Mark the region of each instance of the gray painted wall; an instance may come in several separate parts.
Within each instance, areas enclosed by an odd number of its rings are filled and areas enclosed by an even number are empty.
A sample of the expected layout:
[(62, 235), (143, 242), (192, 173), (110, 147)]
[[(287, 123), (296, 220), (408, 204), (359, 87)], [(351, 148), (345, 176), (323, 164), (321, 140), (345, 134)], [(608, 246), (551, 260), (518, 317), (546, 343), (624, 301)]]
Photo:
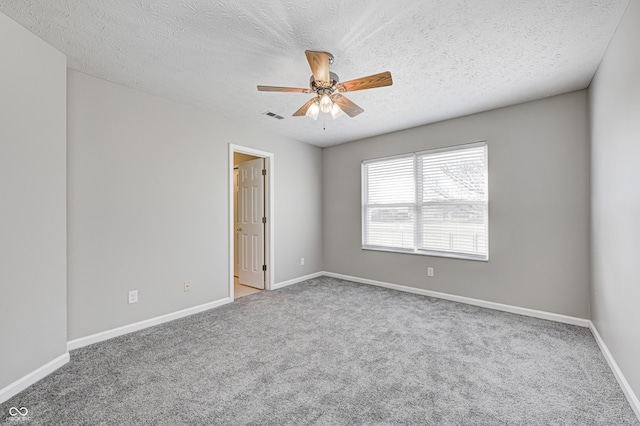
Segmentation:
[[(582, 91), (324, 149), (272, 136), (183, 106), (75, 72), (69, 71), (68, 234), (69, 243), (68, 334), (69, 340), (226, 297), (228, 292), (227, 143), (234, 143), (276, 153), (276, 283), (325, 269), (329, 271), (581, 317), (589, 318), (589, 176), (592, 181), (592, 319), (636, 394), (640, 394), (640, 343), (635, 325), (640, 323), (640, 312), (634, 304), (640, 297), (640, 274), (634, 267), (638, 257), (639, 171), (640, 54), (635, 45), (640, 36), (640, 3), (632, 2), (591, 86), (592, 171), (590, 176), (586, 93)], [(0, 67), (0, 120), (0, 197), (4, 205), (0, 227), (0, 340), (11, 347), (0, 354), (0, 389), (66, 352), (67, 331), (65, 157), (67, 87), (64, 56), (0, 13), (0, 50), (5, 66)], [(360, 250), (360, 163), (363, 159), (480, 140), (489, 141), (490, 183), (490, 262), (478, 262)], [(140, 290), (140, 303), (128, 306), (125, 293), (132, 288)], [(192, 292), (182, 293), (182, 280), (192, 280)], [(426, 278), (426, 266), (436, 267), (436, 277)], [(299, 257), (306, 257), (306, 266), (299, 266)]]
[(590, 87), (592, 144), (592, 276), (592, 320), (637, 397), (640, 397), (640, 310), (640, 272), (638, 268), (640, 232), (640, 51), (637, 44), (640, 39), (640, 1), (631, 1), (626, 12)]
[(66, 352), (66, 87), (66, 57), (30, 32), (0, 13), (0, 120), (0, 201), (1, 205), (0, 236), (0, 356), (0, 389), (58, 357)]
[[(586, 90), (335, 146), (324, 150), (323, 196), (324, 200), (324, 259), (326, 271), (584, 318), (589, 318), (589, 146), (587, 98)], [(490, 261), (484, 262), (361, 250), (361, 160), (471, 142), (488, 140), (489, 163)], [(435, 277), (427, 278), (427, 266), (435, 267)]]
[[(232, 143), (275, 153), (275, 283), (322, 270), (321, 167), (322, 156), (319, 148), (259, 132), (191, 108), (70, 70), (68, 80), (68, 207), (69, 228), (68, 323), (70, 340), (228, 297), (229, 284), (228, 221), (228, 144)], [(127, 304), (127, 292), (135, 289), (139, 290), (139, 303)], [(184, 280), (192, 281), (191, 292), (183, 292)], [(305, 266), (300, 266), (300, 257), (305, 257)]]

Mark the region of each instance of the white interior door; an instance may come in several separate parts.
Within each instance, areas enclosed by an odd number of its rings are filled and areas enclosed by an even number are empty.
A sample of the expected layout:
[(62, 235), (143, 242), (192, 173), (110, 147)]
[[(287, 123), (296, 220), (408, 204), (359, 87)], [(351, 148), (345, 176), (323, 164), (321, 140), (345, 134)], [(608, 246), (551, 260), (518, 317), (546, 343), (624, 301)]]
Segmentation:
[(239, 163), (239, 206), (240, 216), (238, 225), (240, 240), (240, 253), (239, 280), (241, 284), (257, 288), (264, 289), (264, 234), (265, 224), (262, 220), (265, 216), (264, 201), (264, 177), (262, 172), (264, 168), (264, 161), (262, 158)]

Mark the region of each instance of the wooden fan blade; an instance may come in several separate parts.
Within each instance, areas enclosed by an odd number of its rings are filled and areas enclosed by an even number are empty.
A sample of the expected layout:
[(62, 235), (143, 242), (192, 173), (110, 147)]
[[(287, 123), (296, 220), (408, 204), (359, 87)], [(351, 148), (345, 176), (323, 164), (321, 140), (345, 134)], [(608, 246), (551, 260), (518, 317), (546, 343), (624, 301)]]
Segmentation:
[(365, 111), (360, 107), (345, 97), (339, 94), (333, 94), (333, 100), (340, 108), (344, 112), (352, 118)]
[(350, 92), (380, 87), (389, 86), (393, 84), (391, 73), (387, 71), (377, 74), (341, 83), (339, 83), (336, 87), (339, 92)]
[(292, 115), (295, 116), (305, 116), (306, 113), (308, 109), (316, 100), (316, 98), (314, 97), (307, 102), (298, 110)]
[(269, 92), (285, 92), (308, 93), (313, 93), (312, 89), (306, 88), (296, 88), (286, 87), (270, 86), (266, 86), (258, 85), (257, 87), (258, 91)]
[(329, 56), (327, 52), (321, 52), (306, 50), (305, 53), (313, 75), (315, 80), (327, 82), (330, 82), (329, 61)]

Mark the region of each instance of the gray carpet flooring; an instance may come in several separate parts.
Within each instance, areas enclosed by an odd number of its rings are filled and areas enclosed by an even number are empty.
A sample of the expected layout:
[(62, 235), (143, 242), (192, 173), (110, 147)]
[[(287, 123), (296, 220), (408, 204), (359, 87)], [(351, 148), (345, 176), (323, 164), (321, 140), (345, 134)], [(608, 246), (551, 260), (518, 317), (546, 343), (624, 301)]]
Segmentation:
[(235, 425), (356, 425), (367, 424), (472, 425), (639, 425), (637, 420), (588, 329), (323, 277), (275, 291), (256, 293), (219, 308), (72, 351), (71, 362), (0, 406), (0, 421), (16, 425), (8, 416), (9, 407), (28, 407), (30, 425)]

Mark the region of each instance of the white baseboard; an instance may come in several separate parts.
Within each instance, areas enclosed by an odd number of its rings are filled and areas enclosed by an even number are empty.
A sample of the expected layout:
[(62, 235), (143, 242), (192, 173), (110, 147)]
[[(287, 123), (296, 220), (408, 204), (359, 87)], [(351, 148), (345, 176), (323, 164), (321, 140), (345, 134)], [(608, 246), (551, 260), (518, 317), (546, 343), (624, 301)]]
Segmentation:
[(227, 298), (222, 299), (182, 310), (141, 321), (91, 335), (76, 339), (67, 342), (67, 350), (71, 350), (133, 332), (194, 314), (221, 306), (233, 302), (228, 296)]
[(599, 347), (624, 393), (629, 403), (639, 420), (640, 420), (640, 401), (633, 391), (616, 362), (594, 324), (589, 320), (589, 328), (593, 335)]
[(285, 281), (277, 283), (272, 286), (271, 290), (273, 290), (281, 288), (295, 284), (311, 279), (319, 277), (328, 274), (325, 272), (317, 272), (311, 274), (299, 277)]
[(351, 276), (323, 271), (320, 275), (382, 287), (458, 302), (516, 314), (584, 327), (588, 327), (592, 333), (598, 345), (635, 414), (640, 421), (640, 401), (633, 391), (598, 332), (591, 320), (574, 317), (503, 304), (432, 291)]
[[(637, 417), (640, 421), (640, 402), (622, 373), (595, 326), (590, 320), (487, 301), (384, 282), (330, 272), (322, 271), (274, 284), (272, 290), (281, 288), (321, 276), (325, 276), (417, 294), (512, 313), (589, 328)], [(229, 297), (220, 300), (200, 305), (135, 323), (80, 338), (67, 342), (68, 351), (156, 325), (191, 315), (233, 302)], [(0, 404), (53, 372), (70, 361), (69, 351), (65, 353), (5, 387), (0, 390)]]
[[(67, 349), (72, 350), (122, 335), (170, 321), (224, 305), (233, 301), (229, 298), (225, 298), (217, 301), (201, 305), (175, 312), (124, 326), (102, 332), (76, 339), (67, 342)], [(324, 275), (324, 271), (315, 273), (274, 284), (271, 289), (273, 290), (284, 287)]]
[(0, 404), (6, 401), (28, 387), (50, 374), (71, 360), (68, 352), (65, 353), (50, 361), (33, 371), (10, 384), (0, 390)]
[(584, 327), (589, 327), (590, 320), (565, 315), (536, 310), (477, 299), (454, 295), (395, 284), (378, 281), (329, 272), (323, 272), (321, 275), (387, 288), (452, 301), (521, 315), (542, 319), (563, 323)]

